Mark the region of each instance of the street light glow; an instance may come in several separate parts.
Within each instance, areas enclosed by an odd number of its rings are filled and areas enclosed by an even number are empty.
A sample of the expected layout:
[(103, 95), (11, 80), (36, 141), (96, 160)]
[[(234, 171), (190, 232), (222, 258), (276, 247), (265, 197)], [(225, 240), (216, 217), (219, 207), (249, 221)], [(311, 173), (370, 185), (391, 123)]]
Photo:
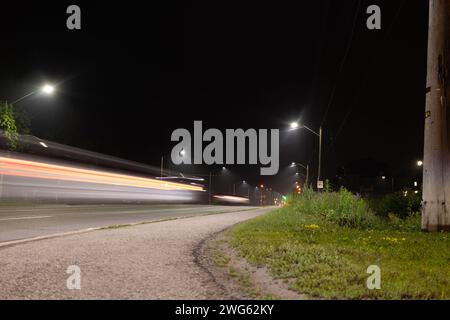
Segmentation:
[(423, 165), (423, 161), (419, 161), (421, 160), (417, 161), (417, 165), (420, 167), (424, 166)]
[(299, 123), (297, 122), (292, 122), (290, 125), (291, 129), (295, 129), (299, 128)]
[(47, 84), (42, 87), (42, 92), (45, 94), (49, 95), (53, 94), (54, 90), (55, 90), (54, 86)]

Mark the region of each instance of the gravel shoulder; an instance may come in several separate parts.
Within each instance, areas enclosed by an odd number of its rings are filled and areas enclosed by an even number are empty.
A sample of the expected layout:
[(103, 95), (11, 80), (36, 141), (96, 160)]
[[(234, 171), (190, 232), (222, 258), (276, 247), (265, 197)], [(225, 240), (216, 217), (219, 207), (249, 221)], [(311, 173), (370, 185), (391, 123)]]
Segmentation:
[(232, 226), (230, 228), (215, 234), (201, 243), (198, 249), (199, 264), (203, 266), (211, 275), (215, 280), (215, 282), (221, 285), (222, 291), (232, 299), (247, 300), (266, 300), (271, 299), (294, 300), (312, 300), (307, 295), (301, 294), (289, 289), (290, 282), (286, 279), (275, 279), (267, 268), (263, 266), (256, 266), (251, 264), (244, 258), (240, 256), (236, 249), (231, 246), (231, 236)]
[[(262, 208), (254, 210), (195, 217), (119, 228), (114, 228), (26, 243), (0, 249), (0, 299), (226, 299), (233, 298), (227, 291), (198, 260), (197, 250), (205, 240), (237, 223), (247, 220), (268, 212), (273, 208)], [(67, 289), (67, 281), (70, 276), (67, 272), (69, 266), (78, 266), (81, 272), (81, 289)]]

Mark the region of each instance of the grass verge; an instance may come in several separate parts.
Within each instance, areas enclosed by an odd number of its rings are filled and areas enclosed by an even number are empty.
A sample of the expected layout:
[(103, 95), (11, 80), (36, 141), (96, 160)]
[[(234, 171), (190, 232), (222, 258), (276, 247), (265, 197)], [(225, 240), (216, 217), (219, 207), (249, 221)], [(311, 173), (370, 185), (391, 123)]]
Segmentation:
[[(237, 226), (231, 230), (231, 243), (243, 257), (253, 264), (268, 267), (273, 276), (278, 279), (289, 279), (293, 290), (310, 296), (331, 299), (450, 299), (450, 235), (446, 233), (433, 234), (420, 232), (417, 228), (411, 227), (411, 221), (403, 224), (397, 220), (392, 224), (385, 222), (364, 223), (364, 227), (349, 226), (328, 218), (329, 214), (313, 214), (305, 206), (295, 203)], [(378, 265), (381, 270), (381, 290), (368, 290), (366, 281), (370, 275), (366, 271), (370, 265)]]

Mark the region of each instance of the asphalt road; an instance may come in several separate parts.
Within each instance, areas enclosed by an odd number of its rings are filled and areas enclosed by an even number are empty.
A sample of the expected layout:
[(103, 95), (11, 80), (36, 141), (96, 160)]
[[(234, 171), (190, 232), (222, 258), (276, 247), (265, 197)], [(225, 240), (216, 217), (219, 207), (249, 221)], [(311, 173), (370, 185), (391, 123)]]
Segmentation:
[(5, 242), (44, 236), (60, 233), (116, 225), (129, 224), (162, 220), (191, 216), (204, 215), (223, 212), (241, 211), (251, 209), (247, 207), (223, 206), (189, 205), (146, 205), (128, 204), (126, 205), (53, 205), (21, 206), (8, 206), (0, 207), (0, 243)]
[[(237, 223), (256, 217), (269, 211), (274, 208), (259, 208), (259, 209), (208, 215), (198, 215), (194, 217), (126, 227), (100, 230), (23, 243), (17, 245), (0, 247), (0, 299), (228, 299), (233, 298), (198, 261), (198, 249), (205, 240), (216, 233)], [(192, 207), (184, 211), (179, 207), (179, 214), (212, 211), (211, 207)], [(73, 282), (73, 267), (77, 268), (77, 282)], [(122, 207), (122, 211), (116, 211), (118, 216), (124, 216), (123, 211), (132, 211)], [(155, 214), (163, 214), (160, 209), (154, 209)], [(230, 208), (214, 207), (216, 211)], [(56, 215), (53, 219), (67, 219)], [(44, 216), (51, 213), (39, 213)], [(73, 214), (82, 217), (82, 213)], [(74, 288), (73, 283), (79, 283)], [(60, 215), (72, 215), (68, 213)]]

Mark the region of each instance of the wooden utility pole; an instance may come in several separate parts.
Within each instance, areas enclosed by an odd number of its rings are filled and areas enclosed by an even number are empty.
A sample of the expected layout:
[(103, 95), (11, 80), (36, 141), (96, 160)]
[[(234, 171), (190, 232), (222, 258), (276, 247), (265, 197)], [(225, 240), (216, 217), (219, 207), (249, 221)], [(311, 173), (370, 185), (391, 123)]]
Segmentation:
[(443, 230), (450, 231), (450, 153), (449, 146), (450, 136), (449, 132), (450, 124), (449, 70), (450, 50), (450, 0), (429, 0), (429, 11), (428, 62), (427, 77), (425, 135), (424, 145), (423, 200), (422, 227), (424, 231), (434, 232)]

